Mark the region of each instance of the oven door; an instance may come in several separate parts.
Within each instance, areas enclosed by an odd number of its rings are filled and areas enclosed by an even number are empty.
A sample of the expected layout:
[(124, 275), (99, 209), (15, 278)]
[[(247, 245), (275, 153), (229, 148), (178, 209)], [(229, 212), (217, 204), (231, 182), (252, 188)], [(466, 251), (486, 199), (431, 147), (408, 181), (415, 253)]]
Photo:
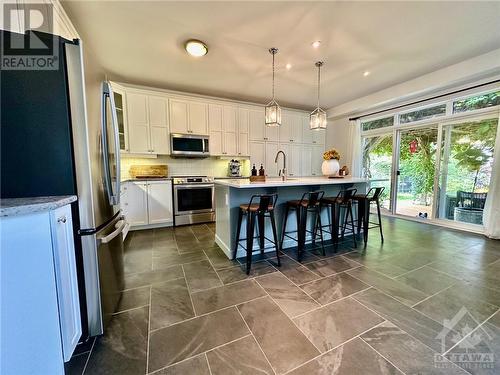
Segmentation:
[(208, 138), (203, 136), (188, 135), (178, 134), (171, 134), (171, 155), (176, 156), (201, 157), (208, 157), (209, 153)]
[(195, 185), (178, 185), (174, 186), (174, 215), (183, 215), (199, 213), (214, 212), (214, 184), (197, 184)]

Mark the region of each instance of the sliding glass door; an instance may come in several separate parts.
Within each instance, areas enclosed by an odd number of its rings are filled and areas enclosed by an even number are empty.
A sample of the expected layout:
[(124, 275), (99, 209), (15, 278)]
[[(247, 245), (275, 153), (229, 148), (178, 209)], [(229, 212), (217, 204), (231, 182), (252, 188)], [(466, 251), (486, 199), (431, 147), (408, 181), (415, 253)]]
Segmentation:
[(364, 137), (362, 142), (363, 152), (362, 175), (373, 180), (380, 180), (376, 182), (376, 186), (384, 186), (385, 188), (381, 198), (381, 203), (382, 209), (387, 211), (391, 210), (391, 187), (393, 144), (393, 134), (392, 133)]
[(398, 131), (398, 166), (396, 170), (396, 187), (397, 191), (395, 195), (396, 202), (395, 207), (395, 213), (407, 216), (425, 218), (430, 218), (433, 216), (434, 188), (436, 169), (436, 165), (438, 138), (438, 125), (429, 125), (423, 128), (407, 129)]
[(484, 205), (487, 197), (492, 170), (493, 157), (498, 124), (498, 117), (493, 118), (475, 119), (460, 122), (442, 124), (441, 137), (441, 145), (438, 188), (436, 194), (438, 200), (436, 206), (436, 218), (471, 224), (482, 225)]

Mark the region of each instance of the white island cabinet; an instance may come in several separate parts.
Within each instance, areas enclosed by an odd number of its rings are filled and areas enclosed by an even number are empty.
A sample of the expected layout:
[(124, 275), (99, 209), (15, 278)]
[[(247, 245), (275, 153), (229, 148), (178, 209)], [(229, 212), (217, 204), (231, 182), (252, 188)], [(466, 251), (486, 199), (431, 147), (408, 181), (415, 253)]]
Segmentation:
[(20, 199), (2, 199), (0, 211), (1, 253), (1, 343), (0, 374), (64, 374), (64, 362), (69, 360), (82, 333), (81, 329), (80, 312), (71, 209), (70, 203), (77, 198), (73, 196)]

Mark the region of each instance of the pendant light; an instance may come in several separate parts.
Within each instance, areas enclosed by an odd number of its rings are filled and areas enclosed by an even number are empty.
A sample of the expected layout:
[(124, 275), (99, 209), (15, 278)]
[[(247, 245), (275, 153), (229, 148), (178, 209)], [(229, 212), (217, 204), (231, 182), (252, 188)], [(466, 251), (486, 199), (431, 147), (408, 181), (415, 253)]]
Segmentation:
[(319, 130), (326, 129), (327, 122), (327, 118), (326, 113), (323, 109), (320, 108), (320, 70), (324, 63), (321, 61), (319, 61), (314, 64), (318, 69), (318, 76), (317, 99), (317, 107), (310, 115), (310, 130)]
[(274, 81), (275, 83), (275, 56), (279, 49), (273, 47), (269, 49), (269, 52), (272, 56), (272, 100), (266, 105), (265, 110), (265, 124), (270, 127), (279, 127), (281, 124), (281, 108), (275, 100)]

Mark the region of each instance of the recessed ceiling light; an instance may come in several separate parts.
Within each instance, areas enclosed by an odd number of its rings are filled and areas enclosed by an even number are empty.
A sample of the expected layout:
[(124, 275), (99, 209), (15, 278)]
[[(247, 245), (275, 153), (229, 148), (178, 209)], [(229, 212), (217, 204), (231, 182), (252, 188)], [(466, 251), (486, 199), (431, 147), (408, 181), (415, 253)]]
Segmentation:
[(196, 57), (200, 57), (206, 55), (208, 52), (208, 48), (205, 43), (199, 40), (191, 39), (185, 43), (185, 50), (192, 56)]
[(289, 63), (286, 64), (286, 69), (289, 70), (292, 68), (292, 65)]
[(365, 71), (363, 74), (364, 77), (366, 77), (370, 75), (370, 72), (369, 71)]
[(319, 41), (315, 41), (311, 43), (312, 47), (317, 48), (320, 46), (321, 42), (322, 41), (317, 40)]

